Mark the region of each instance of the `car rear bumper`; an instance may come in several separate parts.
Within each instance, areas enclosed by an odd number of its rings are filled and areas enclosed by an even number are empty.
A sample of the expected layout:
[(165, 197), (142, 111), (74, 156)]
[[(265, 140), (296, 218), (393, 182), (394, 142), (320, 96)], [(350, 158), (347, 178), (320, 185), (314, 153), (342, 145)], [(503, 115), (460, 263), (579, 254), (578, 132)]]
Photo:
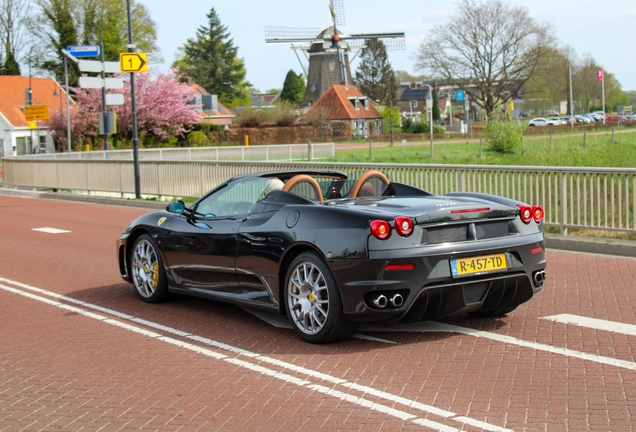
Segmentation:
[[(340, 289), (345, 317), (356, 322), (388, 322), (426, 320), (447, 315), (477, 311), (484, 312), (502, 309), (528, 301), (533, 295), (542, 289), (546, 263), (543, 237), (541, 233), (524, 237), (524, 244), (519, 244), (519, 238), (515, 239), (516, 244), (502, 245), (500, 240), (498, 247), (482, 248), (476, 253), (474, 243), (443, 245), (433, 248), (417, 248), (395, 251), (373, 252), (368, 260), (334, 260), (330, 262)], [(492, 254), (506, 254), (507, 269), (460, 277), (451, 275), (450, 259), (480, 256)], [(389, 271), (386, 266), (406, 264), (407, 269)], [(403, 304), (390, 302), (397, 294), (402, 297)], [(383, 308), (378, 300), (383, 295), (387, 301)]]

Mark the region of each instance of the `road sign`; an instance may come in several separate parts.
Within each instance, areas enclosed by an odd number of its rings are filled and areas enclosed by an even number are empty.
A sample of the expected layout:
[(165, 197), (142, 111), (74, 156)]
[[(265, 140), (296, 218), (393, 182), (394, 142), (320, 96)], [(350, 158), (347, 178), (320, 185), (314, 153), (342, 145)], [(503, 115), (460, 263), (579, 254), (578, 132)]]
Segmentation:
[(99, 46), (94, 46), (90, 45), (88, 46), (68, 46), (66, 49), (72, 56), (77, 57), (95, 57), (99, 55)]
[(31, 105), (29, 106), (25, 106), (25, 116), (27, 121), (44, 120), (49, 120), (48, 105)]
[(123, 105), (124, 103), (124, 95), (122, 94), (106, 94), (106, 105)]
[(37, 122), (33, 121), (29, 121), (28, 124), (28, 128), (31, 130), (33, 130), (37, 128)]
[(147, 58), (146, 53), (136, 52), (130, 53), (120, 53), (120, 72), (147, 72)]
[(100, 77), (79, 77), (79, 84), (81, 88), (90, 89), (100, 89), (104, 87), (107, 89), (119, 89), (123, 88), (124, 84), (123, 79), (119, 78), (107, 78), (103, 79)]
[(102, 62), (94, 60), (80, 60), (78, 66), (80, 71), (85, 72), (102, 72), (103, 68), (105, 73), (120, 73), (120, 66), (119, 62)]
[(455, 96), (456, 102), (463, 102), (465, 98), (465, 94), (464, 90), (456, 90), (455, 92)]

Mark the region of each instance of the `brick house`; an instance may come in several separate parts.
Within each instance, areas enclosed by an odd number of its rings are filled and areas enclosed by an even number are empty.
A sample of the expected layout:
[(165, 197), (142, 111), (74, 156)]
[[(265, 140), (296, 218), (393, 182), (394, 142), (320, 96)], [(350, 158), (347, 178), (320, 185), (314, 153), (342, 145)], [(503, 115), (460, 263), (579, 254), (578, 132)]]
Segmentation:
[(375, 135), (380, 134), (382, 130), (382, 114), (374, 107), (369, 98), (365, 96), (354, 86), (333, 85), (322, 94), (309, 109), (305, 115), (308, 117), (315, 116), (316, 112), (320, 111), (324, 112), (325, 120), (330, 121), (344, 121), (350, 124), (353, 136), (365, 137), (370, 134)]

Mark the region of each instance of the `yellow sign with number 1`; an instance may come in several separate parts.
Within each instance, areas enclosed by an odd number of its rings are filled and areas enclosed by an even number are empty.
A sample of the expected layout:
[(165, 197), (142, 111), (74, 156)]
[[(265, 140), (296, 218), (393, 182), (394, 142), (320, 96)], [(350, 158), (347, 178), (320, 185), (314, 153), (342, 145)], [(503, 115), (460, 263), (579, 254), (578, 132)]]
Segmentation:
[(147, 72), (147, 58), (146, 53), (136, 52), (129, 52), (125, 53), (120, 53), (120, 68), (121, 72)]

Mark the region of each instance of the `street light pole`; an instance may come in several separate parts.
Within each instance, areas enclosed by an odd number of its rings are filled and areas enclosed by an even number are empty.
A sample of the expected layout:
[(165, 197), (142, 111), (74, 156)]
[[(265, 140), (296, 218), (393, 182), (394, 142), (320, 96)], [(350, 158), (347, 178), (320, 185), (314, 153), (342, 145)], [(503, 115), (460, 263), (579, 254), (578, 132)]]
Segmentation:
[(430, 104), (427, 103), (427, 108), (429, 111), (429, 120), (430, 142), (430, 156), (432, 159), (433, 153), (433, 113), (432, 106), (433, 104), (432, 89), (431, 85), (425, 84), (423, 85), (429, 88), (429, 93), (426, 101), (430, 100)]
[(68, 146), (69, 160), (71, 157), (72, 146), (71, 143), (71, 131), (70, 108), (69, 93), (68, 74), (67, 57), (77, 63), (79, 61), (71, 55), (67, 50), (63, 49), (61, 50), (64, 55), (65, 80), (66, 102), (66, 111), (67, 133), (67, 140)]
[(109, 151), (108, 134), (108, 117), (106, 101), (105, 73), (104, 60), (104, 51), (101, 16), (100, 18), (100, 61), (102, 65), (101, 71), (102, 87), (101, 91), (102, 95), (102, 113), (104, 136), (104, 151)]
[[(140, 174), (139, 157), (139, 147), (137, 125), (136, 100), (135, 97), (135, 78), (134, 73), (130, 72), (131, 94), (132, 126), (133, 155), (134, 165), (135, 198), (140, 200), (141, 196)], [(127, 6), (128, 28), (128, 37), (129, 41), (128, 48), (128, 52), (133, 52), (135, 47), (132, 42), (131, 10), (130, 0), (126, 0)]]

